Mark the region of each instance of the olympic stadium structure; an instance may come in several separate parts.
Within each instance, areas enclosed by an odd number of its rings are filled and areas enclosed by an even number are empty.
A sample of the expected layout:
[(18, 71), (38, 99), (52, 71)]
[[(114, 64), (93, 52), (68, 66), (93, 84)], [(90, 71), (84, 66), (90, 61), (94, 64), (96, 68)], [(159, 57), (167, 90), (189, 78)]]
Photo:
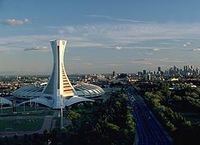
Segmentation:
[(7, 106), (12, 106), (12, 102), (9, 100), (5, 98), (1, 97), (0, 98), (0, 106), (9, 105)]
[[(33, 100), (34, 99), (38, 101), (43, 101), (39, 99), (42, 95), (43, 97), (43, 90), (45, 89), (45, 85), (43, 84), (39, 86), (37, 86), (31, 85), (22, 87), (17, 90), (12, 94), (15, 98), (25, 100), (27, 101), (23, 102), (21, 103), (27, 103)], [(83, 97), (83, 98), (95, 100), (96, 99), (101, 99), (103, 94), (105, 93), (103, 89), (100, 87), (92, 84), (84, 83), (80, 82), (73, 86), (75, 90), (76, 94), (76, 96)], [(75, 100), (72, 100), (65, 105), (68, 106), (69, 106), (77, 102), (75, 101), (79, 101), (77, 100), (73, 99)], [(46, 105), (43, 103), (40, 104), (50, 107), (51, 105), (47, 103), (47, 105)], [(47, 99), (49, 99), (49, 103), (52, 102), (52, 98), (51, 97)]]
[(70, 82), (66, 73), (64, 63), (64, 54), (67, 42), (68, 41), (62, 40), (55, 40), (51, 41), (51, 45), (53, 54), (53, 68), (52, 73), (48, 82), (47, 85), (35, 86), (25, 86), (21, 88), (20, 88), (13, 93), (14, 98), (23, 99), (25, 100), (17, 105), (21, 105), (30, 102), (37, 103), (54, 109), (58, 109), (78, 103), (87, 101), (94, 102), (94, 99), (104, 94), (104, 90), (98, 86), (90, 84), (84, 83), (79, 83), (73, 86)]

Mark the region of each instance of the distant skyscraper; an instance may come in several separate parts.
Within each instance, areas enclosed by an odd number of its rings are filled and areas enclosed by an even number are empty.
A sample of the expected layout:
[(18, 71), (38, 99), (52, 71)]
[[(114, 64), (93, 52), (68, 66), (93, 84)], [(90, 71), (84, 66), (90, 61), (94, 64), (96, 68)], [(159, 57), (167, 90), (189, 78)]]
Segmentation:
[(147, 71), (146, 73), (146, 70), (143, 70), (143, 75), (146, 75)]
[(113, 71), (112, 76), (113, 77), (115, 77), (116, 74), (115, 71)]

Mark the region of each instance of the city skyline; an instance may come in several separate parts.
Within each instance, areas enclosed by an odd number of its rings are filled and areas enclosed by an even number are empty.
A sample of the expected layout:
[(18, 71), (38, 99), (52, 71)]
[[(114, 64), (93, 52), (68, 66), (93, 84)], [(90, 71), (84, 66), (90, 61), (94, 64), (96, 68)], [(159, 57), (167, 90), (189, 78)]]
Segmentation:
[[(100, 2), (87, 0), (83, 2), (78, 1), (50, 0), (39, 1), (39, 0), (22, 1), (0, 0), (0, 74), (9, 72), (14, 73), (37, 73), (50, 73), (52, 69), (52, 58), (49, 40), (56, 39), (65, 39), (69, 41), (68, 50), (69, 57), (65, 57), (66, 64), (70, 73), (102, 73), (115, 71), (118, 72), (137, 72), (138, 70), (147, 69), (153, 70), (160, 66), (163, 68), (169, 67), (174, 65), (181, 66), (189, 64), (199, 66), (200, 62), (200, 16), (199, 1), (184, 1), (178, 0), (171, 2), (161, 2), (157, 0), (153, 3), (147, 0), (129, 0), (118, 2), (112, 0), (108, 2), (104, 0)], [(56, 4), (59, 8), (59, 11), (56, 10)]]

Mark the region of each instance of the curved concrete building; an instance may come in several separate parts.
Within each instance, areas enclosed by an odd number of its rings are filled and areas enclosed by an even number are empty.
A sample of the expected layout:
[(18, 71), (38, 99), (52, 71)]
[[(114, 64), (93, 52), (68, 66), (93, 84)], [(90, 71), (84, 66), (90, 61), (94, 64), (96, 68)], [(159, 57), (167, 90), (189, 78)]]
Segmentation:
[[(90, 99), (102, 99), (101, 95), (102, 96), (105, 93), (103, 89), (100, 87), (96, 85), (85, 83), (81, 83), (83, 82), (79, 83), (78, 83), (72, 87), (75, 89), (75, 96), (77, 96)], [(13, 93), (12, 95), (19, 99), (30, 100), (32, 98), (37, 98), (41, 96), (44, 96), (43, 91), (46, 87), (43, 85), (39, 86), (29, 85), (30, 86), (25, 86), (20, 88)], [(46, 99), (49, 95), (46, 94)]]
[(52, 75), (51, 73), (50, 79), (46, 87), (45, 88), (41, 87), (37, 87), (33, 86), (23, 87), (15, 91), (13, 94), (16, 97), (27, 97), (31, 99), (29, 100), (28, 100), (17, 105), (20, 105), (31, 101), (37, 103), (56, 109), (64, 108), (65, 106), (69, 106), (76, 103), (87, 101), (94, 101), (88, 98), (82, 97), (77, 96), (77, 94), (74, 88), (71, 84), (68, 78), (67, 74), (65, 70), (64, 59), (64, 54), (67, 42), (68, 41), (62, 40), (55, 40), (51, 41), (51, 45), (53, 54), (53, 66)]

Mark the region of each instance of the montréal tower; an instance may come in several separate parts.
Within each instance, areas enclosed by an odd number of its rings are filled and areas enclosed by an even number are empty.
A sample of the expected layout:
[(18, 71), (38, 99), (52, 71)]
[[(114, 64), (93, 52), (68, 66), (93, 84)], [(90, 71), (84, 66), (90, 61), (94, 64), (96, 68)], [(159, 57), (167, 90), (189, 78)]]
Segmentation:
[(62, 40), (53, 40), (52, 42), (51, 40), (51, 44), (53, 55), (53, 68), (51, 76), (49, 81), (46, 87), (43, 92), (43, 94), (53, 96), (53, 102), (52, 107), (56, 109), (57, 108), (61, 108), (59, 107), (63, 106), (63, 99), (69, 99), (75, 95), (75, 90), (71, 84), (68, 78), (67, 74), (65, 70), (64, 59), (64, 54), (67, 42), (68, 41)]

